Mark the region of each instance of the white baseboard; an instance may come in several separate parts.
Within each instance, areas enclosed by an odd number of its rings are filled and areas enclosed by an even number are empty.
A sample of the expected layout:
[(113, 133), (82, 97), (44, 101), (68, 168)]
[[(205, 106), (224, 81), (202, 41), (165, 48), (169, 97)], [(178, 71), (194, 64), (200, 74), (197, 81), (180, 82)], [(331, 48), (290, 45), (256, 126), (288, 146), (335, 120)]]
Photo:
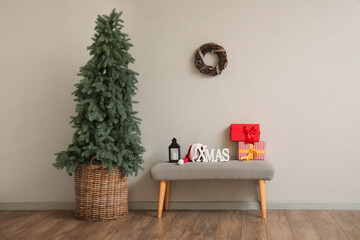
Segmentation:
[[(169, 209), (176, 210), (256, 210), (260, 209), (259, 203), (254, 201), (235, 201), (231, 202), (170, 202)], [(343, 203), (305, 203), (283, 202), (267, 202), (267, 209), (289, 210), (360, 210), (360, 202), (351, 203), (347, 202)], [(75, 202), (0, 202), (0, 210), (75, 210)], [(148, 202), (129, 202), (129, 210), (156, 210), (158, 206), (158, 203), (154, 201)]]

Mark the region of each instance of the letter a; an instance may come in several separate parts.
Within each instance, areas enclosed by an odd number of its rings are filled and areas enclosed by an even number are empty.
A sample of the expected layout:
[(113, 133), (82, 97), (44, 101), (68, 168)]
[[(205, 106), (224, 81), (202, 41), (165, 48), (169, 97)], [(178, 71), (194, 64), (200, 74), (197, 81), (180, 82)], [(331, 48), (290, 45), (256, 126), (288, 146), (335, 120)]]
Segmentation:
[(221, 151), (222, 150), (218, 149), (216, 155), (215, 161), (218, 162), (220, 162), (222, 160), (222, 156)]

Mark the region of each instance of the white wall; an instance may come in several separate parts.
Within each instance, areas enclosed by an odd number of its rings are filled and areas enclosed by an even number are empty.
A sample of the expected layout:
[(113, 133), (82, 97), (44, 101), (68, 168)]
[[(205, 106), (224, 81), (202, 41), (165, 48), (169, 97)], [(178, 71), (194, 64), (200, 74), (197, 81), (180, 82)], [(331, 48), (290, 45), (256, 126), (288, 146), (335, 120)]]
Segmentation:
[[(261, 123), (261, 139), (267, 141), (267, 160), (272, 162), (276, 170), (274, 180), (267, 185), (268, 200), (274, 202), (359, 203), (360, 135), (360, 82), (360, 2), (356, 0), (284, 0), (262, 1), (258, 0), (146, 1), (18, 1), (2, 0), (0, 4), (0, 81), (0, 124), (0, 202), (45, 202), (74, 200), (73, 181), (64, 171), (58, 171), (50, 165), (55, 161), (54, 153), (64, 149), (71, 141), (73, 131), (69, 123), (69, 116), (74, 114), (73, 85), (80, 80), (76, 75), (79, 69), (89, 58), (86, 47), (90, 45), (97, 14), (109, 13), (113, 7), (124, 11), (125, 30), (130, 36), (135, 47), (130, 51), (137, 62), (131, 67), (139, 73), (138, 109), (143, 122), (141, 126), (143, 143), (146, 148), (144, 170), (135, 178), (130, 178), (129, 201), (157, 201), (158, 184), (150, 179), (149, 168), (157, 162), (167, 160), (167, 149), (172, 137), (176, 136), (184, 152), (191, 143), (202, 142), (212, 148), (231, 147), (232, 157), (236, 158), (236, 143), (229, 142), (229, 127), (231, 123)], [(255, 200), (257, 196), (255, 183), (232, 181), (174, 182), (171, 197), (173, 201), (224, 201)], [(227, 50), (229, 64), (220, 76), (210, 78), (197, 72), (193, 64), (195, 49), (210, 41), (220, 44)]]

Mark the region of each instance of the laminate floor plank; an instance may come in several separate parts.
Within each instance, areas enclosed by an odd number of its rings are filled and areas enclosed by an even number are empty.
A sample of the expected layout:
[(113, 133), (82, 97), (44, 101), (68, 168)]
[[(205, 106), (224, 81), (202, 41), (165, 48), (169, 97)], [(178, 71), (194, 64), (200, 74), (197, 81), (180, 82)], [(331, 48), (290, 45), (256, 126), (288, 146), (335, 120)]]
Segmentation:
[(190, 239), (195, 240), (199, 239), (203, 240), (205, 239), (207, 240), (216, 239), (217, 229), (217, 227), (219, 223), (220, 215), (220, 211), (200, 211), (197, 218), (190, 236)]
[(190, 239), (191, 239), (190, 236), (192, 232), (194, 226), (199, 213), (199, 211), (176, 211), (178, 212), (176, 216), (171, 222), (171, 226), (168, 230), (164, 238), (164, 240)]
[(104, 221), (100, 222), (94, 221), (81, 221), (81, 223), (74, 229), (66, 234), (64, 235), (69, 239), (86, 240), (98, 231), (103, 231), (102, 228), (102, 226), (108, 223), (110, 221)]
[(240, 211), (221, 211), (220, 213), (220, 217), (217, 230), (216, 239), (221, 240), (225, 239), (228, 240), (235, 239), (237, 240), (241, 238), (242, 230), (242, 212)]
[(311, 220), (318, 232), (322, 239), (331, 240), (348, 240), (348, 238), (344, 232), (341, 228), (336, 222), (330, 214), (329, 211), (308, 211), (308, 215), (309, 215)]
[(122, 219), (111, 220), (99, 221), (81, 221), (77, 228), (70, 232), (70, 239), (85, 240), (100, 239), (105, 240), (112, 239), (121, 229), (125, 225), (135, 217), (135, 213), (128, 213), (130, 215)]
[[(22, 218), (16, 218), (16, 222), (11, 222), (11, 224), (6, 227), (0, 229), (0, 239), (9, 239), (13, 240), (20, 239), (18, 236), (24, 231), (31, 229), (35, 223), (36, 223), (45, 217), (48, 217), (56, 211), (30, 211), (33, 213), (29, 215)], [(6, 225), (5, 223), (4, 226)]]
[(61, 221), (44, 232), (39, 235), (38, 239), (49, 239), (54, 240), (59, 239), (57, 240), (63, 239), (67, 239), (67, 237), (69, 237), (72, 232), (75, 232), (78, 227), (83, 221), (80, 220), (75, 218), (75, 211), (64, 211), (68, 213), (68, 215), (64, 215)]
[(104, 231), (100, 231), (96, 234), (91, 237), (91, 239), (100, 239), (104, 240), (117, 239), (138, 239), (143, 230), (156, 215), (156, 211), (131, 211), (128, 217), (122, 220), (112, 221), (111, 225), (107, 225)]
[(360, 210), (353, 210), (352, 212), (360, 221)]
[(168, 211), (163, 214), (163, 215), (161, 219), (157, 219), (157, 215), (154, 211), (154, 215), (153, 217), (147, 225), (143, 228), (141, 233), (138, 237), (139, 240), (146, 239), (160, 240), (164, 238), (168, 230), (172, 227), (173, 227), (177, 228), (171, 224), (172, 220), (176, 217), (177, 213), (176, 211)]
[(243, 211), (242, 218), (242, 238), (240, 239), (247, 240), (267, 240), (266, 224), (266, 220), (262, 218), (259, 214), (259, 211), (254, 210), (250, 210), (248, 211)]
[[(72, 213), (68, 211), (53, 211), (55, 212), (51, 213), (47, 216), (45, 216), (32, 224), (31, 228), (25, 229), (19, 233), (15, 236), (19, 239), (33, 240), (42, 239), (44, 239), (39, 237), (42, 234), (46, 232), (59, 223), (65, 219), (68, 219), (69, 216), (72, 216)], [(45, 237), (46, 235), (42, 236)]]
[(132, 238), (136, 236), (136, 234), (130, 236), (129, 232), (124, 231), (126, 230), (120, 230), (118, 229), (122, 229), (127, 222), (132, 220), (134, 217), (136, 213), (135, 211), (130, 211), (128, 216), (124, 218), (120, 219), (112, 220), (105, 221), (103, 225), (99, 226), (99, 228), (89, 236), (88, 240), (99, 240), (97, 239), (105, 240), (109, 240), (114, 238), (120, 231), (124, 233), (124, 235), (128, 236), (129, 238), (132, 237)]
[[(139, 239), (140, 236), (142, 232), (142, 230), (119, 230), (116, 235), (111, 239), (116, 240), (134, 240)], [(152, 238), (146, 238), (143, 240), (149, 240)]]
[(349, 239), (354, 240), (359, 240), (360, 238), (360, 220), (352, 211), (348, 210), (335, 210), (330, 212), (331, 215), (340, 226), (341, 228), (345, 233)]
[(37, 211), (20, 210), (1, 210), (0, 213), (0, 228), (3, 221), (1, 220), (5, 220), (7, 221), (12, 218), (22, 217), (33, 214), (33, 213)]
[(310, 218), (308, 215), (307, 211), (303, 210), (289, 210), (291, 211), (286, 211), (286, 215), (291, 229), (294, 237), (297, 240), (320, 240), (321, 238)]
[(39, 212), (37, 211), (20, 211), (17, 210), (13, 211), (0, 211), (0, 232), (1, 230), (1, 229), (5, 229), (14, 224), (14, 223), (18, 223), (19, 221), (23, 221), (27, 218), (26, 217), (33, 215), (33, 214)]
[(141, 230), (147, 226), (152, 219), (156, 218), (157, 214), (156, 211), (134, 211), (134, 216), (127, 221), (126, 220), (125, 224), (120, 226), (119, 229), (124, 230)]
[(295, 238), (294, 237), (289, 224), (286, 216), (286, 212), (283, 210), (268, 210), (267, 218), (266, 220), (266, 224), (267, 236), (269, 240), (292, 240)]

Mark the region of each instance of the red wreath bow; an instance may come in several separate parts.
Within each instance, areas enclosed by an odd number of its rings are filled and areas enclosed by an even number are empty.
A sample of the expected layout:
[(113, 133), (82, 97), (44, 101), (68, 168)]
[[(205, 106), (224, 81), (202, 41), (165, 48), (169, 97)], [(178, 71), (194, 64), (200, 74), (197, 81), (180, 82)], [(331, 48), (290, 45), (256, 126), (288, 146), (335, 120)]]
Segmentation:
[(246, 126), (244, 126), (244, 130), (243, 131), (245, 134), (245, 143), (249, 143), (254, 144), (254, 137), (257, 131), (257, 127), (255, 126), (254, 126), (250, 129)]

